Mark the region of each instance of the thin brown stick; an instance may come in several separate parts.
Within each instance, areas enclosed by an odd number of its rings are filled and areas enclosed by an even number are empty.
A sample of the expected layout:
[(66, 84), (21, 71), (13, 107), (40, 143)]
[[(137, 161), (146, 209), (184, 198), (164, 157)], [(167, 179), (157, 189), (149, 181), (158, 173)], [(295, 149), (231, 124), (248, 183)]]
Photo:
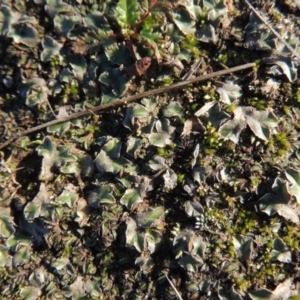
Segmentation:
[(253, 5), (248, 2), (247, 0), (243, 0), (244, 2), (253, 13), (262, 21), (275, 36), (285, 45), (288, 49), (296, 58), (300, 59), (300, 57), (298, 53), (297, 53), (295, 49), (294, 49), (280, 36), (273, 28), (264, 18), (253, 6)]
[(110, 108), (114, 108), (134, 101), (148, 96), (162, 93), (194, 83), (202, 81), (232, 73), (246, 69), (254, 67), (256, 63), (249, 63), (242, 65), (238, 66), (224, 70), (219, 71), (208, 74), (184, 81), (173, 84), (160, 88), (155, 89), (141, 93), (136, 95), (128, 96), (116, 101), (101, 105), (75, 113), (63, 118), (53, 120), (35, 127), (29, 129), (22, 132), (18, 135), (12, 137), (2, 144), (0, 146), (0, 150), (6, 147), (16, 140), (20, 137), (33, 133), (45, 128), (80, 117), (87, 115)]
[(166, 273), (165, 277), (166, 275), (166, 278), (168, 281), (170, 285), (173, 289), (175, 293), (179, 300), (183, 300), (181, 296), (176, 288), (172, 282), (168, 277)]

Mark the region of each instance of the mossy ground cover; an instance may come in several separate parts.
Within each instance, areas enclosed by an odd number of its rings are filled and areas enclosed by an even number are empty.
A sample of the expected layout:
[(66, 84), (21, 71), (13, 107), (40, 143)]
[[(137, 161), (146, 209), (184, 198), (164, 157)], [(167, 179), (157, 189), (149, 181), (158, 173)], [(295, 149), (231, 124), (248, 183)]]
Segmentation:
[(27, 1), (5, 1), (0, 4), (0, 142), (4, 143), (10, 138), (38, 125), (129, 96), (201, 75), (255, 61), (256, 67), (144, 98), (134, 102), (63, 122), (21, 137), (1, 150), (0, 181), (0, 291), (3, 299), (181, 299), (300, 299), (299, 247), (300, 159), (299, 154), (300, 86), (298, 78), (299, 56), (299, 3), (291, 1), (252, 1), (254, 6), (267, 22), (283, 38), (278, 38), (243, 1), (191, 1), (134, 0), (106, 1), (31, 0)]

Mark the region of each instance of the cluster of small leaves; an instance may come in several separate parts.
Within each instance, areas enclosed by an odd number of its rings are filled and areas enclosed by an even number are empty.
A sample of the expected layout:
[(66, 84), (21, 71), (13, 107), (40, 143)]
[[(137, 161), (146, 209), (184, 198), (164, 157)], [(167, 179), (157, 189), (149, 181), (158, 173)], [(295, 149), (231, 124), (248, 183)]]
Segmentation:
[[(204, 295), (213, 299), (268, 299), (296, 297), (299, 284), (298, 256), (300, 239), (298, 230), (300, 213), (299, 110), (296, 60), (290, 58), (277, 37), (262, 29), (260, 22), (252, 13), (243, 32), (235, 18), (238, 14), (231, 1), (216, 0), (171, 2), (159, 0), (121, 0), (89, 5), (84, 1), (45, 0), (14, 4), (7, 2), (0, 4), (0, 35), (7, 47), (0, 50), (3, 60), (0, 65), (1, 99), (0, 127), (3, 140), (21, 129), (14, 126), (28, 127), (34, 121), (30, 114), (23, 113), (25, 107), (36, 115), (39, 124), (53, 117), (62, 118), (71, 112), (95, 106), (113, 101), (128, 92), (139, 93), (145, 83), (153, 87), (177, 80), (175, 71), (202, 55), (206, 63), (214, 61), (234, 65), (248, 58), (248, 47), (261, 60), (263, 51), (274, 50), (272, 59), (266, 54), (253, 78), (240, 75), (175, 92), (170, 100), (165, 96), (146, 98), (122, 108), (49, 127), (46, 132), (22, 140), (9, 155), (1, 152), (0, 179), (0, 292), (8, 298), (37, 299), (43, 297), (58, 299), (116, 299), (122, 296), (128, 299), (175, 299), (176, 294), (168, 282), (169, 277), (185, 299), (196, 299)], [(279, 10), (267, 0), (271, 18), (288, 42), (298, 50), (298, 34), (289, 18), (283, 30)], [(132, 69), (140, 66), (136, 60), (146, 57), (159, 64), (145, 73)], [(225, 44), (233, 39), (240, 47), (227, 51)], [(143, 76), (141, 81), (131, 79), (132, 73)], [(31, 155), (30, 162), (22, 166), (25, 155)], [(226, 28), (232, 28), (231, 34), (226, 35)], [(245, 37), (242, 45), (239, 35)], [(27, 9), (32, 5), (34, 13)]]

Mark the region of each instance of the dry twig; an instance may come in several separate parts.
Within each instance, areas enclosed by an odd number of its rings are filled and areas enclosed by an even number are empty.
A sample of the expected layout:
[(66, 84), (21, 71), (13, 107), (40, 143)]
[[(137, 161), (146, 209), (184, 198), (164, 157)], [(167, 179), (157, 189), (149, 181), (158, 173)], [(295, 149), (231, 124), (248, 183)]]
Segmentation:
[(168, 277), (169, 276), (165, 275), (170, 285), (174, 291), (179, 300), (183, 300), (181, 296), (176, 288), (172, 282)]
[(36, 132), (40, 130), (56, 124), (65, 122), (80, 117), (87, 115), (110, 108), (118, 107), (148, 96), (162, 93), (194, 83), (207, 80), (213, 78), (240, 71), (245, 69), (255, 67), (255, 62), (246, 64), (223, 70), (215, 72), (184, 81), (169, 85), (161, 88), (155, 89), (141, 93), (136, 95), (125, 97), (119, 100), (105, 104), (97, 106), (93, 108), (84, 110), (77, 113), (75, 113), (63, 118), (56, 119), (24, 131), (15, 136), (12, 137), (2, 144), (0, 146), (0, 150), (6, 147), (16, 140), (20, 137)]
[(287, 48), (296, 58), (300, 60), (300, 56), (299, 55), (296, 51), (296, 50), (291, 47), (275, 30), (264, 18), (247, 0), (243, 0), (244, 2), (253, 13), (262, 21), (275, 36), (284, 44)]

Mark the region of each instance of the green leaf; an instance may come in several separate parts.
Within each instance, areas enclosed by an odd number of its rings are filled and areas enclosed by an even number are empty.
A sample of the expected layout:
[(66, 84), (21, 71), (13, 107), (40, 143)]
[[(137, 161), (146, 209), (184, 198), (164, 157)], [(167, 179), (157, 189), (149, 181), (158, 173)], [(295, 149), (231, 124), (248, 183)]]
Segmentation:
[(63, 135), (70, 127), (70, 122), (66, 121), (68, 122), (63, 122), (47, 127), (47, 132), (51, 133), (55, 133), (59, 136), (63, 136)]
[(40, 42), (40, 40), (38, 32), (35, 28), (28, 24), (24, 23), (22, 24), (17, 24), (13, 26), (9, 34), (9, 36), (13, 38), (15, 43), (21, 43), (29, 47), (33, 48), (37, 46)]
[(142, 203), (143, 201), (142, 197), (141, 197), (139, 189), (127, 189), (126, 191), (120, 200), (120, 203), (126, 206), (128, 210), (133, 210), (138, 203)]
[(70, 285), (63, 287), (64, 296), (69, 298), (84, 299), (85, 293), (85, 282), (83, 277), (79, 275), (78, 275), (75, 281)]
[(191, 16), (189, 11), (185, 8), (182, 6), (181, 6), (176, 9), (176, 10), (171, 12), (172, 17), (174, 22), (180, 31), (184, 33), (185, 34), (194, 34), (195, 30), (196, 30), (195, 25), (196, 23)]
[[(102, 45), (105, 55), (110, 62), (114, 65), (118, 65), (131, 66), (132, 64), (132, 59), (129, 51), (127, 45), (126, 47), (125, 43), (120, 44), (115, 38), (111, 37), (108, 37), (104, 39), (99, 40)], [(109, 68), (104, 66), (100, 69), (100, 73), (102, 73), (101, 70), (105, 71)], [(114, 79), (113, 78), (112, 83), (116, 80)], [(109, 78), (105, 79), (109, 81)], [(116, 75), (118, 76), (118, 72)]]
[(5, 35), (9, 33), (11, 29), (12, 23), (13, 22), (15, 18), (15, 14), (11, 9), (9, 5), (2, 3), (0, 13), (0, 31), (1, 35)]
[(119, 68), (113, 68), (109, 70), (102, 73), (99, 77), (99, 81), (104, 84), (112, 87), (112, 91), (115, 96), (119, 97), (123, 95), (129, 85), (130, 81), (128, 77), (125, 73), (124, 71), (120, 71)]
[(117, 98), (113, 93), (109, 93), (107, 94), (103, 94), (101, 104), (105, 104), (116, 101), (117, 100), (119, 100), (118, 96)]
[(223, 111), (221, 109), (220, 103), (214, 100), (205, 104), (202, 108), (195, 113), (195, 116), (200, 117), (198, 116), (205, 115), (207, 119), (208, 117), (208, 121), (216, 127), (218, 127), (225, 122), (231, 118), (231, 116)]
[(137, 23), (140, 15), (138, 11), (138, 1), (136, 0), (120, 0), (116, 8), (117, 12), (117, 16), (116, 17), (117, 21), (122, 28), (127, 28)]
[(13, 250), (15, 250), (18, 245), (29, 246), (31, 243), (32, 242), (29, 236), (21, 233), (16, 233), (12, 235), (6, 240), (6, 246), (12, 249)]
[(241, 295), (235, 291), (233, 287), (232, 286), (230, 290), (229, 290), (225, 288), (220, 289), (218, 295), (221, 300), (241, 300), (243, 299)]
[(86, 59), (82, 56), (76, 56), (76, 57), (72, 59), (69, 63), (73, 70), (73, 73), (76, 79), (80, 82), (82, 82), (83, 79), (87, 69), (87, 63)]
[(127, 141), (127, 147), (126, 152), (130, 155), (134, 157), (135, 157), (135, 154), (139, 148), (140, 148), (142, 144), (142, 140), (138, 138), (132, 137), (130, 137)]
[(120, 170), (125, 169), (129, 164), (130, 166), (130, 161), (125, 158), (120, 156), (121, 146), (121, 142), (117, 139), (113, 138), (104, 145), (100, 152), (95, 159), (95, 163), (96, 167), (100, 173), (110, 172), (115, 174), (119, 172)]
[(26, 219), (31, 220), (40, 216), (41, 209), (41, 205), (39, 205), (36, 203), (32, 201), (33, 202), (28, 203), (25, 208), (24, 211), (24, 212)]
[(41, 289), (37, 287), (31, 286), (25, 286), (20, 289), (20, 295), (19, 295), (21, 299), (28, 300), (34, 300), (38, 299), (41, 294)]
[(135, 217), (136, 222), (138, 226), (143, 228), (147, 228), (151, 227), (154, 222), (158, 220), (162, 217), (164, 213), (164, 209), (162, 207), (158, 207), (153, 209), (151, 207), (148, 211), (141, 213), (137, 213), (137, 215)]
[(55, 162), (56, 166), (63, 166), (70, 162), (76, 161), (76, 157), (70, 154), (69, 153), (70, 149), (74, 146), (71, 144), (65, 144), (67, 145), (59, 146), (57, 149), (57, 154), (55, 158)]
[(10, 263), (11, 258), (10, 257), (9, 253), (9, 249), (2, 245), (0, 245), (0, 267), (4, 267), (9, 265)]
[(132, 118), (142, 118), (147, 117), (151, 113), (146, 107), (139, 104), (135, 104), (132, 111)]
[(187, 271), (195, 273), (199, 270), (197, 269), (203, 265), (203, 260), (198, 256), (194, 256), (190, 254), (186, 253), (184, 253), (181, 257), (178, 262), (180, 266), (187, 270)]
[(185, 206), (185, 210), (188, 215), (192, 217), (199, 216), (204, 213), (204, 210), (202, 206), (199, 202), (195, 201), (186, 201)]
[(86, 289), (87, 293), (89, 293), (92, 298), (100, 298), (102, 294), (101, 287), (102, 280), (94, 276), (93, 275), (92, 280), (88, 280), (86, 277), (85, 280), (87, 282)]
[(145, 240), (147, 247), (151, 254), (152, 254), (158, 250), (161, 245), (162, 239), (161, 233), (155, 230), (150, 230), (152, 229), (146, 231), (144, 239)]
[(180, 118), (184, 116), (184, 111), (182, 106), (177, 102), (171, 102), (170, 104), (163, 109), (163, 112), (164, 116), (168, 117), (172, 117), (176, 116)]
[(193, 240), (193, 248), (191, 253), (194, 255), (197, 255), (203, 258), (205, 257), (205, 251), (207, 247), (207, 243), (203, 240), (201, 236), (197, 237)]
[(57, 197), (55, 201), (56, 203), (65, 204), (69, 206), (71, 208), (73, 207), (75, 202), (78, 198), (78, 195), (76, 193), (69, 191), (65, 190), (60, 194), (61, 195)]
[(166, 23), (165, 35), (169, 37), (171, 41), (177, 43), (181, 41), (185, 38), (185, 36), (182, 32), (178, 30), (177, 25), (176, 27), (174, 23), (168, 23), (167, 25)]
[(242, 262), (247, 261), (250, 259), (252, 252), (252, 239), (248, 237), (239, 235), (233, 237), (233, 243), (236, 253), (238, 257)]
[[(76, 156), (69, 154), (69, 152), (73, 146), (72, 144), (68, 144), (60, 146), (56, 149), (55, 145), (49, 137), (45, 137), (42, 145), (37, 148), (39, 155), (42, 155), (44, 157), (41, 171), (40, 176), (40, 180), (49, 180), (52, 176), (51, 169), (53, 165), (57, 166), (61, 168), (61, 172), (70, 173), (76, 173), (78, 168), (77, 167)], [(66, 164), (74, 161), (74, 164), (68, 165)], [(66, 167), (63, 171), (62, 167)], [(76, 166), (75, 164), (76, 161)]]
[(273, 296), (274, 297), (273, 293), (269, 290), (265, 289), (261, 289), (254, 291), (248, 294), (252, 300), (271, 300)]
[(29, 253), (29, 247), (26, 247), (22, 246), (24, 247), (19, 247), (15, 254), (14, 255), (13, 260), (13, 264), (15, 267), (20, 265), (24, 265), (28, 260), (30, 256)]
[(118, 180), (125, 188), (129, 188), (133, 186), (131, 185), (135, 185), (136, 186), (141, 183), (142, 179), (141, 177), (137, 176), (134, 175), (129, 173), (130, 174), (124, 173), (121, 178), (118, 178)]
[(78, 174), (78, 164), (73, 162), (74, 163), (68, 164), (60, 168), (61, 173), (66, 174), (74, 174), (74, 173)]
[(69, 259), (64, 257), (62, 258), (55, 259), (57, 260), (50, 265), (58, 271), (60, 271), (61, 270), (67, 266), (71, 265)]
[(151, 45), (156, 46), (156, 45), (159, 41), (161, 37), (161, 34), (158, 32), (154, 32), (150, 29), (146, 28), (143, 28), (140, 32), (140, 37), (150, 43)]
[(273, 248), (270, 254), (272, 260), (277, 260), (284, 263), (290, 263), (292, 260), (292, 254), (289, 250), (288, 252), (288, 248), (286, 244), (283, 240), (279, 238), (275, 238), (273, 245)]
[(283, 180), (279, 178), (276, 178), (272, 186), (272, 190), (276, 193), (268, 193), (261, 197), (258, 202), (259, 208), (262, 211), (271, 216), (277, 213), (281, 216), (290, 221), (296, 224), (299, 224), (299, 218), (297, 212), (294, 208), (290, 203), (291, 196), (289, 189), (288, 182)]
[(140, 256), (135, 261), (135, 265), (139, 267), (143, 272), (144, 274), (149, 272), (154, 264), (154, 260), (151, 258), (147, 258)]
[(75, 153), (78, 162), (77, 167), (77, 173), (84, 177), (92, 177), (94, 174), (95, 168), (93, 160), (90, 155), (89, 155), (84, 152), (78, 152), (80, 153)]
[(120, 170), (125, 169), (128, 164), (130, 164), (130, 161), (129, 161), (123, 157), (111, 159), (102, 149), (94, 161), (97, 169), (100, 173), (111, 172), (109, 173), (117, 174)]
[(127, 227), (126, 230), (126, 243), (135, 247), (137, 251), (142, 252), (144, 249), (144, 239), (145, 237), (143, 232), (139, 232), (137, 229), (137, 225), (134, 219), (133, 219), (129, 217), (126, 222)]
[(4, 238), (8, 238), (9, 237), (15, 232), (13, 218), (10, 216), (5, 215), (1, 213), (0, 214), (0, 236)]
[(191, 247), (194, 238), (194, 234), (195, 235), (193, 231), (188, 229), (186, 229), (181, 231), (180, 231), (175, 238), (173, 242), (173, 244), (174, 252), (176, 253), (186, 251), (184, 252), (189, 252), (192, 250)]
[(50, 18), (53, 18), (60, 13), (64, 13), (73, 14), (75, 13), (73, 6), (68, 4), (62, 0), (48, 0), (46, 1), (45, 10), (46, 12)]
[[(128, 66), (130, 66), (132, 63), (132, 59), (130, 55), (130, 53), (126, 45), (117, 43), (117, 48), (110, 52), (108, 57), (113, 64)], [(105, 49), (105, 54), (108, 55), (108, 49)]]
[(61, 35), (67, 36), (74, 27), (77, 24), (81, 23), (81, 16), (79, 15), (70, 16), (64, 15), (58, 15), (53, 19), (55, 30), (56, 32)]
[(136, 249), (136, 250), (140, 252), (140, 253), (144, 251), (144, 234), (137, 231), (136, 232), (136, 233), (133, 240), (133, 245)]
[(121, 148), (122, 146), (121, 141), (115, 138), (114, 138), (110, 140), (103, 146), (102, 150), (111, 158), (119, 158), (120, 156)]
[(38, 193), (34, 199), (30, 202), (28, 202), (24, 209), (24, 215), (27, 220), (32, 220), (41, 216), (50, 217), (51, 217), (54, 209), (51, 203), (50, 202), (50, 197), (48, 193), (47, 189), (44, 183), (41, 183), (39, 192)]
[(274, 182), (272, 186), (272, 189), (276, 194), (281, 201), (281, 203), (287, 204), (291, 198), (289, 191), (288, 183), (284, 180), (281, 179), (277, 177)]
[(148, 124), (152, 124), (151, 123), (152, 116), (155, 111), (156, 104), (157, 103), (145, 98), (141, 101), (143, 105), (138, 104), (134, 104), (133, 106), (127, 108), (125, 118), (123, 121), (123, 125), (127, 127), (131, 130), (134, 128), (134, 124), (135, 118), (144, 118), (148, 117)]
[(88, 200), (89, 205), (96, 208), (100, 207), (101, 204), (111, 204), (115, 203), (115, 199), (112, 193), (113, 193), (113, 189), (112, 186), (108, 185), (104, 185), (106, 186), (102, 186), (98, 187), (89, 193)]
[(37, 79), (33, 79), (31, 83), (29, 83), (30, 87), (29, 85), (27, 91), (26, 104), (30, 107), (40, 103), (40, 104), (46, 101), (47, 101), (49, 91), (44, 80), (39, 78), (35, 78)]
[(288, 186), (288, 190), (292, 195), (296, 197), (298, 204), (300, 204), (300, 171), (297, 170), (293, 168), (288, 168), (285, 173), (288, 180), (292, 185), (290, 186)]
[(51, 58), (56, 55), (60, 53), (59, 52), (63, 45), (59, 43), (53, 39), (49, 36), (45, 36), (41, 43), (42, 43), (43, 50), (40, 55), (41, 61), (46, 62), (50, 61)]
[(227, 17), (227, 12), (228, 10), (224, 0), (204, 0), (203, 3), (203, 7), (207, 9), (208, 13), (208, 19), (215, 28), (218, 26), (221, 20)]
[[(109, 61), (113, 60), (112, 59), (118, 51), (119, 49), (118, 41), (113, 37), (109, 37), (107, 38), (106, 38), (101, 41), (102, 43), (102, 47), (106, 56)], [(103, 69), (105, 70), (109, 69), (107, 67)], [(108, 79), (109, 81), (109, 78)]]
[(54, 156), (56, 151), (56, 147), (54, 143), (52, 141), (48, 136), (46, 136), (43, 141), (43, 144), (42, 144), (36, 148), (39, 155), (41, 156), (45, 156), (52, 157)]
[(83, 20), (83, 21), (85, 24), (85, 26), (91, 29), (98, 30), (100, 27), (102, 31), (103, 29), (109, 36), (112, 32), (112, 31), (108, 22), (103, 13), (96, 11), (92, 11), (91, 13), (86, 15)]
[(241, 88), (240, 86), (230, 81), (226, 82), (216, 82), (217, 90), (217, 91), (220, 95), (220, 98), (221, 102), (228, 104), (230, 104), (234, 102), (242, 95)]
[(74, 77), (74, 75), (70, 69), (68, 68), (63, 68), (59, 76), (59, 80), (62, 84), (62, 82), (67, 83), (71, 83)]
[(265, 141), (269, 139), (271, 134), (270, 129), (277, 126), (278, 121), (276, 116), (272, 112), (262, 111), (258, 111), (252, 107), (246, 107), (238, 106), (234, 111), (234, 118), (230, 119), (226, 122), (219, 128), (219, 132), (225, 139), (229, 139), (235, 143), (238, 143), (240, 134), (246, 127), (248, 125), (255, 135), (261, 139)]
[(28, 96), (26, 100), (26, 104), (31, 107), (32, 106), (37, 105), (35, 104), (42, 103), (44, 99), (45, 101), (45, 95), (40, 87), (36, 86), (37, 87), (33, 87), (31, 92)]
[(152, 133), (148, 135), (149, 140), (152, 145), (159, 147), (165, 147), (165, 146), (170, 144), (173, 142), (170, 139), (170, 135), (168, 133), (164, 132), (161, 132), (157, 133)]
[(158, 171), (164, 168), (167, 168), (166, 160), (162, 157), (157, 155), (153, 157), (149, 162), (149, 166), (152, 170), (157, 171)]

